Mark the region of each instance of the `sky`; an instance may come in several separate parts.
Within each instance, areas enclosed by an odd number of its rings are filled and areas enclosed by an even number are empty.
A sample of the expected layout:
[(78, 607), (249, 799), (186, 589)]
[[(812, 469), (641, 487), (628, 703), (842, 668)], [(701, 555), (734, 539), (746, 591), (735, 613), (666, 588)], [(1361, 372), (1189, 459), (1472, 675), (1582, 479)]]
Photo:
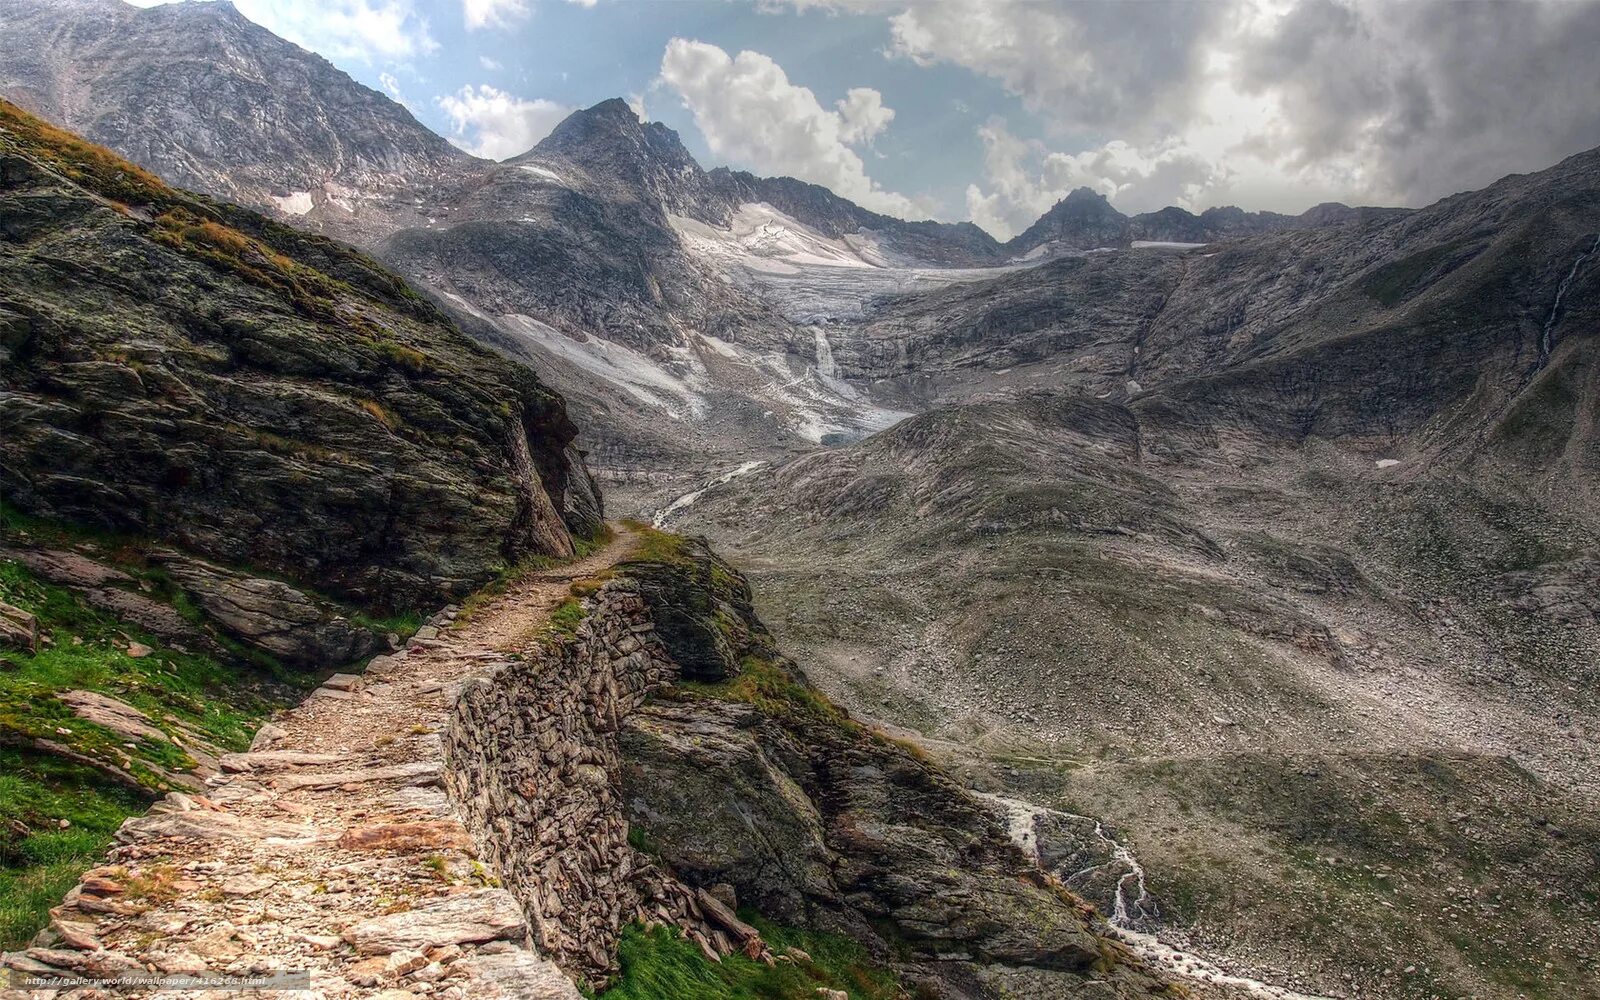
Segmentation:
[(1195, 211), (1223, 204), (1296, 213), (1322, 201), (1417, 206), (1600, 145), (1600, 0), (1453, 0), (440, 0), (233, 0), (244, 16), (322, 55), (357, 79), (402, 101), (423, 123), (470, 152), (499, 159), (529, 149), (572, 110), (622, 96), (646, 117), (672, 126), (701, 163), (811, 180), (873, 210), (907, 219), (972, 220), (1003, 240), (1020, 231), (1074, 187), (1093, 187), (1129, 214), (1174, 204)]

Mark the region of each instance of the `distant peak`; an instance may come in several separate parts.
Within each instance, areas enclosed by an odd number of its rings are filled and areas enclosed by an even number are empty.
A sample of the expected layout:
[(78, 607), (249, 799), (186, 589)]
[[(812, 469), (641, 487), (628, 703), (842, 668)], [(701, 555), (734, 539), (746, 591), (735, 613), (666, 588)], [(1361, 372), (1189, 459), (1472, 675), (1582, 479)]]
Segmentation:
[(619, 97), (614, 97), (598, 103), (579, 113), (598, 117), (605, 116), (622, 115), (637, 122), (638, 116), (627, 102)]
[(1108, 198), (1102, 193), (1086, 186), (1080, 186), (1070, 192), (1061, 202), (1066, 203), (1072, 203), (1089, 202), (1105, 204), (1109, 204)]

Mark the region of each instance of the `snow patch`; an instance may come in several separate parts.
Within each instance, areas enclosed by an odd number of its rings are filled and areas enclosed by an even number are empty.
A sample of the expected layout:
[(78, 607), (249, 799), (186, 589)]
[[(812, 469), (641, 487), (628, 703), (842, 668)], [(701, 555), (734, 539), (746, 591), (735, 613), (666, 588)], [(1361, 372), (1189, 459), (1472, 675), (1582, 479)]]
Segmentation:
[(307, 191), (295, 191), (286, 196), (270, 196), (279, 211), (287, 215), (298, 216), (307, 214), (315, 207), (311, 193)]
[(522, 314), (506, 314), (501, 319), (501, 326), (524, 337), (533, 344), (573, 365), (621, 388), (641, 401), (661, 410), (674, 419), (703, 417), (707, 408), (700, 390), (711, 388), (698, 379), (677, 375), (640, 352), (600, 337), (590, 336), (581, 341), (568, 336), (540, 321)]
[(1198, 243), (1167, 241), (1150, 241), (1136, 240), (1131, 243), (1132, 249), (1194, 249), (1210, 245), (1204, 242)]
[(520, 169), (542, 179), (564, 186), (570, 187), (569, 182), (559, 173), (541, 166), (530, 164), (520, 164)]
[(692, 505), (708, 490), (716, 486), (724, 484), (766, 465), (765, 461), (747, 461), (734, 469), (722, 474), (698, 489), (680, 496), (654, 515), (651, 523), (658, 529), (663, 527), (670, 516)]
[(1401, 464), (1399, 459), (1386, 458), (1375, 460), (1375, 466), (1380, 469), (1389, 468)]

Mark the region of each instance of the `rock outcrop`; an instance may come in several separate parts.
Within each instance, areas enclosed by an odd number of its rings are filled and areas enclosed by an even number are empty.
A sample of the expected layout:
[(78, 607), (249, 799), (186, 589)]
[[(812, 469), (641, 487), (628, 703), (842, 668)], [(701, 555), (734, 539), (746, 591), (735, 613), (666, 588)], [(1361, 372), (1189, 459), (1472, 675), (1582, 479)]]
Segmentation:
[[(576, 432), (560, 400), (528, 370), (479, 347), (394, 276), (344, 246), (281, 227), (249, 212), (181, 193), (112, 155), (0, 103), (0, 414), (0, 471), (7, 503), (28, 512), (167, 542), (218, 563), (249, 567), (366, 607), (414, 608), (469, 591), (501, 567), (528, 554), (565, 555), (574, 549), (564, 511), (582, 530), (593, 528), (598, 498), (570, 443)], [(275, 627), (232, 616), (242, 634)], [(312, 645), (339, 647), (342, 641), (324, 633)]]

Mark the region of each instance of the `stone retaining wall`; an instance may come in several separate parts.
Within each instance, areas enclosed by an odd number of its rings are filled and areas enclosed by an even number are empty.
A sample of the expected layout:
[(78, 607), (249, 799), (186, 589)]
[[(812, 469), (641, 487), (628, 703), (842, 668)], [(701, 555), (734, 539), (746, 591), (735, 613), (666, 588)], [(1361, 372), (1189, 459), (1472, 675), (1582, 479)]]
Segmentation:
[(549, 642), (528, 657), (463, 685), (444, 736), (446, 785), (485, 859), (524, 908), (536, 947), (570, 973), (598, 987), (616, 970), (616, 945), (622, 928), (635, 919), (675, 924), (708, 951), (725, 955), (741, 945), (758, 955), (762, 946), (726, 913), (665, 873), (650, 857), (630, 845), (620, 797), (620, 761), (617, 736), (621, 723), (652, 692), (674, 681), (680, 673), (655, 630), (651, 612), (634, 581), (617, 578), (586, 600), (587, 616), (570, 639)]

